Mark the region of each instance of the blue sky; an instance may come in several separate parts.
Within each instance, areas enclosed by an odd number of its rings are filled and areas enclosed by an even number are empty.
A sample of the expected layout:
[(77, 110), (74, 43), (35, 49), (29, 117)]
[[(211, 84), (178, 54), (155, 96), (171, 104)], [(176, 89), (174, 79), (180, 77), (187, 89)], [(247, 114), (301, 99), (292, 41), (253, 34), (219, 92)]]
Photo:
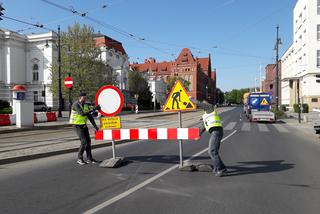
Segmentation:
[[(274, 48), (277, 23), (280, 27), (280, 35), (283, 44), (280, 48), (280, 57), (292, 43), (292, 22), (293, 10), (296, 0), (156, 0), (49, 0), (68, 8), (73, 8), (80, 12), (88, 12), (89, 17), (102, 21), (104, 25), (99, 25), (91, 21), (50, 5), (40, 0), (0, 0), (3, 4), (5, 16), (15, 18), (29, 22), (43, 24), (49, 28), (57, 29), (58, 23), (64, 31), (68, 25), (72, 25), (76, 22), (92, 25), (95, 30), (112, 37), (122, 42), (130, 58), (130, 62), (142, 62), (145, 58), (154, 57), (159, 61), (169, 61), (177, 57), (183, 47), (189, 47), (195, 57), (207, 57), (211, 52), (212, 60), (212, 67), (217, 69), (217, 86), (225, 92), (235, 88), (254, 87), (255, 79), (259, 77), (259, 65), (262, 64), (263, 72), (266, 65), (275, 61), (275, 53)], [(5, 19), (0, 22), (0, 26), (15, 31), (30, 28), (26, 25)], [(20, 32), (27, 34), (33, 32), (45, 32), (41, 29), (30, 29)], [(111, 29), (110, 25), (122, 31), (126, 36)], [(107, 5), (106, 9), (101, 7)]]

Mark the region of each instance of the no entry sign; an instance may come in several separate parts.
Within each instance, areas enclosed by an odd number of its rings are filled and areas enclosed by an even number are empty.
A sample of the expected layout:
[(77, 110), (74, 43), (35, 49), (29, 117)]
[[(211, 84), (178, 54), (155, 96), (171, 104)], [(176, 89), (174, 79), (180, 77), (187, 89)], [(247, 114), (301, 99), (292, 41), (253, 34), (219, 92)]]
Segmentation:
[(71, 89), (73, 86), (73, 79), (71, 77), (67, 77), (64, 79), (64, 83), (65, 87), (68, 87), (66, 88)]
[(102, 107), (99, 111), (101, 114), (107, 117), (110, 116), (114, 116), (120, 113), (121, 112), (124, 100), (123, 96), (120, 90), (114, 86), (108, 85), (100, 88), (95, 97), (95, 101), (96, 105), (100, 105)]

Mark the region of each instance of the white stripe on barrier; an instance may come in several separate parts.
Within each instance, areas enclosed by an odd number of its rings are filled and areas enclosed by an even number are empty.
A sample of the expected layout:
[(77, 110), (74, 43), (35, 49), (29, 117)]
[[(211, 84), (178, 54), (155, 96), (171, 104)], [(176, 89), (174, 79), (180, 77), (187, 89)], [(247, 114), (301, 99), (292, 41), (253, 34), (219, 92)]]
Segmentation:
[(167, 128), (157, 128), (157, 135), (158, 139), (163, 139), (164, 140), (168, 138), (167, 135)]
[(139, 139), (148, 139), (148, 129), (145, 129), (141, 128), (140, 130), (139, 128)]
[(103, 134), (106, 139), (112, 139), (112, 130), (103, 130)]
[(128, 129), (121, 129), (121, 133), (120, 131), (121, 137), (122, 139), (126, 140), (130, 139), (130, 130)]
[(188, 139), (188, 129), (182, 128), (178, 128), (177, 131), (177, 135), (178, 139)]

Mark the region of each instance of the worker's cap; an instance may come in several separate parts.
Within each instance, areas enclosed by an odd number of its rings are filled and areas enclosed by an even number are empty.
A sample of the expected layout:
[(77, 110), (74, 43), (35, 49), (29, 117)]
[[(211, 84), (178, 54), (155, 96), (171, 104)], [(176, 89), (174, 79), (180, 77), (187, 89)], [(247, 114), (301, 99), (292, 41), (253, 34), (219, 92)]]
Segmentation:
[(80, 92), (79, 97), (86, 96), (86, 93), (84, 92)]
[(213, 105), (206, 105), (204, 108), (205, 112), (208, 114), (209, 114), (215, 111), (215, 109)]

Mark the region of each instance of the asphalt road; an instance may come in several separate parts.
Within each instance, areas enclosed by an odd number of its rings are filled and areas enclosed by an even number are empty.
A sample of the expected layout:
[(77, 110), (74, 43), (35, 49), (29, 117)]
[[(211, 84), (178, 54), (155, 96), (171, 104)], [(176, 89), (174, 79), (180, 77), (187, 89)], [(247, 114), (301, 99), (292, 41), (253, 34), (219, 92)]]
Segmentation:
[[(89, 212), (120, 214), (129, 213), (151, 213), (155, 214), (166, 213), (175, 213), (179, 214), (192, 213), (246, 213), (286, 213), (291, 214), (310, 213), (315, 214), (320, 212), (320, 172), (318, 164), (320, 160), (320, 144), (314, 139), (285, 124), (248, 123), (241, 115), (241, 109), (238, 108), (221, 114), (225, 126), (224, 141), (221, 147), (221, 155), (230, 172), (226, 177), (217, 178), (212, 173), (204, 172), (181, 172), (176, 168), (179, 161), (179, 146), (177, 142), (163, 141), (141, 141), (117, 145), (117, 155), (126, 157), (132, 162), (127, 165), (116, 169), (99, 168), (95, 165), (80, 166), (75, 164), (75, 154), (66, 154), (52, 157), (0, 166), (0, 213), (78, 213)], [(192, 141), (184, 142), (184, 160), (196, 155), (193, 159), (210, 163), (206, 150), (209, 135), (207, 133), (202, 136), (200, 141)], [(112, 157), (112, 153), (109, 147), (94, 150), (94, 156), (100, 160)], [(199, 119), (194, 117), (195, 122)]]

